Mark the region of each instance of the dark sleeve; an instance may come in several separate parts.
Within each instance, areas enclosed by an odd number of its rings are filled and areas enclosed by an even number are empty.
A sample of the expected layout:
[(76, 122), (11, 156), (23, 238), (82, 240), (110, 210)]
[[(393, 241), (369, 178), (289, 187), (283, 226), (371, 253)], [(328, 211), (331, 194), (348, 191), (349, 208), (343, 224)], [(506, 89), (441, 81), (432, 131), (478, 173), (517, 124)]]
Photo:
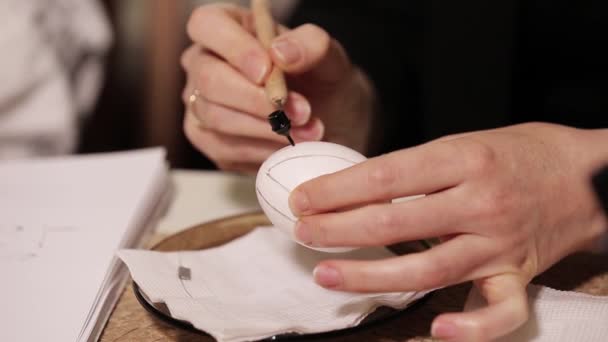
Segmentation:
[(583, 128), (608, 127), (608, 38), (608, 2), (603, 0), (584, 0), (578, 1), (556, 0), (537, 0), (524, 3), (521, 9), (519, 26), (518, 47), (514, 77), (514, 107), (517, 121), (525, 121), (536, 120), (553, 122)]
[(341, 0), (323, 1), (301, 1), (289, 24), (292, 28), (305, 23), (314, 23), (323, 28), (344, 46), (354, 64), (362, 68), (374, 83), (379, 100), (379, 109), (375, 121), (381, 129), (380, 149), (376, 153), (382, 153), (418, 143), (421, 139), (419, 126), (420, 118), (420, 62), (419, 58), (422, 45), (422, 26), (421, 1), (345, 1)]

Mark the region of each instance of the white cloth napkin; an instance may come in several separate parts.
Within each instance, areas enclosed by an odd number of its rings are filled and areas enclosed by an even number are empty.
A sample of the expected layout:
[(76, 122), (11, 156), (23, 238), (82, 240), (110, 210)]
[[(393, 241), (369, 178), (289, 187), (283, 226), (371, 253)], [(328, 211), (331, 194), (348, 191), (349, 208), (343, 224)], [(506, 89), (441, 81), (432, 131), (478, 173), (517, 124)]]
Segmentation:
[(301, 246), (288, 239), (283, 233), (273, 228), (259, 228), (245, 236), (219, 247), (199, 251), (161, 252), (138, 250), (120, 250), (118, 255), (127, 265), (133, 278), (150, 300), (156, 303), (162, 302), (166, 304), (174, 318), (187, 321), (221, 341), (249, 341), (285, 333), (313, 333), (330, 331), (355, 326), (378, 307), (384, 305), (396, 308), (404, 308), (427, 293), (417, 292), (374, 294), (356, 294), (327, 290), (315, 284), (312, 278), (312, 270), (319, 261), (329, 258), (374, 259), (389, 257), (393, 253), (383, 248), (363, 249), (341, 254), (330, 254), (314, 251)]
[[(608, 296), (596, 296), (575, 292), (555, 290), (544, 286), (529, 285), (527, 289), (531, 312), (529, 320), (522, 326), (514, 332), (498, 340), (500, 342), (569, 342), (574, 341), (597, 342), (608, 342)], [(487, 305), (485, 301), (476, 288), (472, 288), (465, 306), (465, 312)]]

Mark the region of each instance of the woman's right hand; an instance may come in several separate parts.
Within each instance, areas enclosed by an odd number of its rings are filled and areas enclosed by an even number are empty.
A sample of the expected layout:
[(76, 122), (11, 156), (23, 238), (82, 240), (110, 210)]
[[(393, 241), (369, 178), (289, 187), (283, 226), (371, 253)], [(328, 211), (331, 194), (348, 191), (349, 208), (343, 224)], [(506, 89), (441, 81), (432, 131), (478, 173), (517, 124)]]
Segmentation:
[(326, 140), (346, 145), (365, 153), (367, 148), (374, 97), (371, 84), (361, 71), (352, 65), (342, 47), (323, 30), (317, 26), (310, 24), (303, 25), (291, 30), (280, 28), (281, 34), (275, 38), (269, 50), (264, 49), (255, 37), (251, 13), (247, 9), (227, 4), (212, 4), (197, 8), (190, 17), (187, 28), (188, 34), (194, 43), (182, 54), (182, 65), (187, 74), (187, 83), (183, 92), (183, 99), (188, 109), (184, 121), (184, 128), (186, 135), (193, 145), (223, 169), (246, 172), (255, 172), (261, 163), (272, 153), (287, 144), (287, 139), (271, 131), (267, 116), (275, 110), (265, 94), (263, 84), (273, 64), (278, 66), (285, 72), (290, 90), (285, 110), (291, 121), (292, 127), (291, 134), (296, 142)]

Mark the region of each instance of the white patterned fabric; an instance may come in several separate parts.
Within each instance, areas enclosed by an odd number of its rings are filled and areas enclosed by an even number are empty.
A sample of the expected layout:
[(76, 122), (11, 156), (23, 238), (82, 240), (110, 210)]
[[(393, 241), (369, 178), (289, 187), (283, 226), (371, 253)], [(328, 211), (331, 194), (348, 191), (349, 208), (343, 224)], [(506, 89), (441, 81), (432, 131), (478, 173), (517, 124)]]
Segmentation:
[[(561, 291), (542, 286), (528, 285), (527, 290), (530, 308), (530, 318), (525, 324), (512, 333), (501, 338), (497, 342), (569, 342), (573, 341), (600, 342), (608, 341), (608, 296), (596, 296), (568, 291)], [(465, 311), (469, 311), (486, 306), (485, 301), (477, 289), (473, 288), (469, 294), (465, 307)]]

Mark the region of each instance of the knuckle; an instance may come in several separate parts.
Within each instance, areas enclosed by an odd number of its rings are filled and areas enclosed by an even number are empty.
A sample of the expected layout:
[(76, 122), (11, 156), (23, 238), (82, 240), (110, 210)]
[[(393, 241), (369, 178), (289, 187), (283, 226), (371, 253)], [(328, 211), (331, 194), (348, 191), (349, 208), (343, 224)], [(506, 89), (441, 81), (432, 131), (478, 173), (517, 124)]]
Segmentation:
[(199, 35), (204, 36), (203, 34), (208, 26), (208, 22), (213, 21), (213, 17), (217, 15), (218, 11), (212, 6), (198, 6), (192, 13), (188, 21), (186, 28), (187, 32), (191, 39), (194, 37)]
[(375, 236), (384, 242), (392, 242), (399, 238), (399, 232), (402, 226), (403, 221), (401, 216), (398, 212), (388, 209), (384, 209), (377, 213), (375, 223), (367, 226), (367, 232), (368, 236)]
[(467, 141), (463, 149), (464, 153), (463, 156), (466, 168), (473, 177), (480, 176), (485, 176), (490, 172), (491, 172), (496, 162), (496, 154), (492, 147), (484, 143), (463, 138), (462, 141)]
[(198, 88), (201, 93), (207, 95), (213, 92), (217, 85), (218, 79), (215, 73), (212, 68), (201, 68), (198, 77)]
[(191, 40), (194, 36), (193, 32), (194, 33), (198, 28), (201, 22), (204, 21), (204, 18), (207, 14), (208, 8), (204, 6), (199, 6), (192, 12), (186, 25), (186, 30)]
[(539, 257), (534, 247), (530, 242), (529, 235), (526, 239), (512, 239), (516, 241), (519, 240), (519, 243), (511, 242), (512, 245), (509, 251), (513, 254), (513, 260), (515, 267), (520, 270), (525, 274), (531, 277), (539, 273), (541, 267)]
[[(186, 109), (190, 109), (191, 108), (188, 108), (192, 106), (190, 102), (190, 96), (193, 95), (193, 90), (192, 83), (191, 85), (189, 81), (183, 89), (181, 94), (182, 100), (184, 104)], [(202, 99), (198, 99), (199, 101)], [(194, 108), (191, 109), (194, 110)]]
[(368, 172), (368, 180), (369, 184), (372, 188), (376, 188), (381, 190), (389, 188), (395, 184), (398, 178), (397, 169), (390, 162), (386, 161), (380, 161), (376, 167), (371, 168)]
[(383, 227), (393, 227), (397, 225), (398, 223), (397, 216), (392, 211), (388, 210), (381, 210), (377, 215), (377, 225)]
[(251, 113), (255, 114), (261, 117), (265, 117), (269, 112), (275, 110), (271, 106), (266, 94), (264, 88), (257, 88), (255, 93), (252, 94), (252, 96), (242, 96), (243, 103), (246, 103), (248, 108), (251, 108)]
[(424, 265), (421, 269), (419, 273), (419, 285), (420, 289), (430, 289), (435, 288), (441, 286), (447, 285), (450, 279), (451, 270), (451, 266), (447, 262), (440, 260), (433, 260), (433, 262), (429, 262)]
[(182, 90), (181, 97), (183, 102), (186, 106), (187, 107), (189, 103), (189, 96), (190, 96), (188, 87), (187, 86)]
[(426, 290), (446, 285), (450, 282), (451, 276), (451, 271), (453, 267), (449, 260), (431, 255), (420, 254), (416, 267), (416, 272), (410, 276), (412, 276), (417, 288), (421, 290)]
[(444, 142), (447, 141), (452, 140), (457, 138), (462, 134), (460, 133), (451, 133), (453, 134), (448, 134), (441, 137), (436, 140), (439, 141)]
[(226, 153), (228, 155), (230, 155), (231, 159), (235, 160), (244, 161), (251, 161), (253, 158), (253, 153), (252, 148), (251, 148), (244, 146), (240, 146), (242, 147), (237, 147)]
[(304, 57), (305, 63), (316, 63), (320, 59), (324, 57), (328, 52), (331, 45), (332, 39), (328, 33), (324, 30), (318, 26), (314, 24), (306, 24), (302, 26), (302, 30), (310, 41), (310, 43), (304, 45), (308, 47), (308, 51), (304, 51)]
[(192, 48), (188, 48), (183, 52), (182, 53), (180, 57), (180, 64), (183, 70), (184, 70), (187, 72), (189, 64), (190, 58), (190, 53), (191, 55), (190, 49)]
[(319, 26), (311, 23), (306, 24), (302, 25), (302, 30), (310, 35), (314, 37), (315, 41), (322, 47), (326, 50), (329, 46), (331, 39), (330, 35), (323, 29)]

